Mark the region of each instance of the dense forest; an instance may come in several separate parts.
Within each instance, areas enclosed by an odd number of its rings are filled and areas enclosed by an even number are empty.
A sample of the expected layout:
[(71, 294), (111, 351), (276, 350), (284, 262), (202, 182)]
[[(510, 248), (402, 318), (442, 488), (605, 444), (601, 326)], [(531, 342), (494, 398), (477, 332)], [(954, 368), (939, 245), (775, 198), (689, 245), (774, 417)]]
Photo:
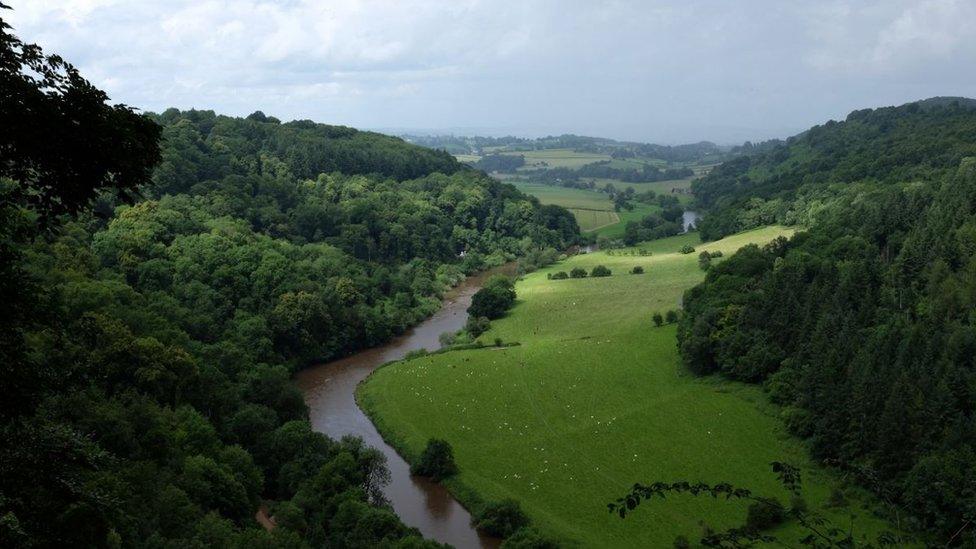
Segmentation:
[(702, 224), (703, 237), (714, 237), (760, 223), (793, 221), (808, 229), (764, 247), (749, 246), (708, 271), (706, 282), (686, 293), (679, 333), (680, 352), (689, 368), (700, 375), (718, 372), (735, 379), (764, 385), (793, 432), (808, 439), (816, 457), (853, 475), (894, 507), (906, 511), (902, 525), (927, 530), (938, 544), (976, 544), (976, 363), (976, 117), (976, 108), (963, 102), (944, 100), (853, 113), (844, 121), (820, 125), (768, 152), (734, 159), (695, 184), (698, 199), (711, 207)]
[[(124, 106), (110, 106), (108, 98), (65, 62), (15, 38), (0, 20), (0, 117), (5, 123), (0, 142), (0, 365), (0, 546), (221, 547), (434, 547), (385, 507), (380, 490), (387, 475), (383, 456), (356, 439), (332, 440), (310, 430), (305, 403), (289, 379), (295, 368), (382, 342), (436, 310), (441, 292), (467, 274), (541, 248), (560, 248), (576, 241), (579, 229), (569, 212), (539, 202), (456, 162), (451, 156), (381, 135), (306, 121), (284, 123), (258, 112), (244, 119), (194, 111), (141, 115)], [(268, 501), (278, 526), (270, 533), (253, 520), (261, 502)]]
[(773, 141), (740, 150), (745, 154), (722, 164), (691, 185), (700, 206), (712, 212), (699, 226), (704, 238), (711, 240), (743, 230), (771, 223), (811, 226), (836, 207), (861, 198), (879, 187), (913, 183), (931, 185), (956, 169), (963, 157), (976, 155), (976, 111), (971, 100), (952, 98), (936, 98), (901, 106), (853, 111), (843, 122), (831, 121), (782, 142)]

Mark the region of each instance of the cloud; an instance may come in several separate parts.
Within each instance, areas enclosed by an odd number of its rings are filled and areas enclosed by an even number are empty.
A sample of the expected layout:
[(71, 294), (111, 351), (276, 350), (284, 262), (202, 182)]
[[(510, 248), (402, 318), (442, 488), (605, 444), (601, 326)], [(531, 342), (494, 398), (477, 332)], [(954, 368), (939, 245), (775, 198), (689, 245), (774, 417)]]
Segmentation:
[(972, 0), (874, 1), (835, 0), (802, 5), (762, 0), (737, 2), (630, 0), (595, 2), (577, 0), (76, 0), (6, 0), (16, 9), (5, 15), (19, 35), (65, 57), (116, 100), (156, 111), (170, 106), (206, 108), (237, 115), (259, 110), (284, 118), (308, 118), (363, 127), (478, 128), (486, 131), (534, 134), (570, 131), (671, 142), (705, 138), (730, 141), (774, 135), (844, 114), (851, 109), (938, 94), (976, 94), (976, 43), (965, 25), (976, 18)]
[(939, 63), (949, 60), (958, 53), (967, 53), (970, 60), (976, 48), (976, 37), (971, 30), (972, 22), (976, 20), (976, 4), (968, 0), (927, 0), (920, 2), (885, 2), (858, 6), (843, 2), (814, 5), (806, 14), (814, 45), (806, 59), (811, 66), (819, 70), (863, 71), (871, 73), (909, 70), (931, 62)]

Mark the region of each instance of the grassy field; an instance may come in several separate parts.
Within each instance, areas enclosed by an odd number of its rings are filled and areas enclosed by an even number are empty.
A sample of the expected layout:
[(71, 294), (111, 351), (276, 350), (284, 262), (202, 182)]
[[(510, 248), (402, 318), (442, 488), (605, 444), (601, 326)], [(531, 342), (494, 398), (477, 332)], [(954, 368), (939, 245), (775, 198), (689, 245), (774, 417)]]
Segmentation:
[(595, 153), (577, 152), (570, 149), (546, 149), (544, 150), (506, 152), (502, 154), (524, 155), (526, 164), (522, 169), (537, 169), (541, 167), (553, 168), (562, 167), (574, 169), (593, 162), (610, 159), (610, 155)]
[(536, 197), (544, 204), (555, 204), (570, 209), (574, 208), (596, 210), (613, 210), (613, 206), (607, 194), (596, 191), (525, 182), (518, 181), (512, 183), (516, 188), (525, 193)]
[(639, 221), (644, 217), (653, 213), (659, 213), (662, 209), (658, 206), (634, 202), (635, 207), (631, 210), (623, 209), (617, 213), (619, 221), (617, 224), (606, 225), (595, 230), (596, 236), (603, 236), (609, 238), (622, 238), (625, 231), (626, 224), (631, 221)]
[[(565, 207), (573, 213), (582, 231), (591, 231), (619, 224), (620, 218), (614, 210), (607, 194), (595, 191), (554, 186), (536, 183), (514, 182), (515, 186), (524, 193), (537, 197), (544, 204), (553, 204)], [(620, 229), (622, 235), (623, 224)]]
[(458, 154), (453, 156), (460, 162), (465, 163), (473, 163), (478, 162), (482, 157), (478, 155), (468, 154)]
[[(635, 481), (727, 481), (788, 502), (788, 496), (769, 471), (771, 461), (787, 461), (802, 467), (806, 500), (812, 509), (821, 510), (835, 481), (830, 473), (811, 464), (803, 444), (786, 433), (776, 410), (757, 387), (689, 375), (679, 363), (673, 326), (652, 327), (651, 313), (678, 308), (683, 291), (703, 279), (696, 255), (675, 253), (684, 243), (729, 254), (748, 242), (762, 243), (790, 231), (772, 226), (702, 245), (694, 233), (642, 245), (654, 255), (642, 257), (595, 253), (573, 257), (518, 281), (518, 303), (507, 317), (493, 322), (483, 341), (520, 342), (520, 346), (449, 352), (397, 363), (376, 371), (358, 390), (360, 401), (386, 438), (410, 459), (418, 454), (430, 437), (444, 438), (453, 445), (460, 473), (447, 484), (469, 506), (506, 497), (518, 499), (535, 524), (549, 534), (590, 547), (669, 547), (675, 536), (700, 537), (701, 521), (718, 530), (743, 524), (745, 504), (684, 496), (649, 502), (625, 520), (607, 514), (605, 504), (624, 494)], [(848, 508), (824, 510), (828, 516), (846, 526), (850, 513), (858, 514), (858, 532), (875, 532), (884, 525), (859, 506), (864, 496), (852, 493)], [(578, 266), (589, 269), (600, 263), (612, 269), (612, 277), (549, 281), (545, 274)], [(792, 544), (799, 534), (792, 524), (774, 531)], [(628, 274), (634, 265), (643, 265), (645, 275)]]
[(586, 232), (593, 231), (597, 231), (620, 224), (620, 217), (618, 213), (610, 210), (590, 210), (569, 208), (569, 210), (575, 217), (582, 231)]

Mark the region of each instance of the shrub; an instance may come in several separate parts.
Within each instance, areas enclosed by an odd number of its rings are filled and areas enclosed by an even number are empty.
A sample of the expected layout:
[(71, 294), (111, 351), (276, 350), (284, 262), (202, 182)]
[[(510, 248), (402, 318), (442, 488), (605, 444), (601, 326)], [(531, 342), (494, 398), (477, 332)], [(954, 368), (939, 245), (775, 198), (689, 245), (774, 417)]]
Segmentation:
[(718, 258), (723, 257), (723, 252), (717, 250), (710, 253), (710, 258)]
[(430, 439), (419, 459), (411, 468), (411, 474), (429, 477), (435, 482), (453, 475), (458, 471), (453, 456), (453, 450), (451, 446), (447, 441), (440, 439)]
[(680, 248), (680, 253), (685, 254), (695, 253), (695, 249), (693, 246), (689, 245), (685, 245)]
[(580, 267), (576, 267), (571, 270), (569, 274), (570, 278), (586, 278), (587, 274), (586, 270)]
[(804, 498), (798, 495), (794, 495), (791, 499), (790, 503), (792, 511), (796, 513), (805, 513), (808, 511), (808, 507), (807, 503)]
[(652, 317), (654, 324), (658, 327), (660, 327), (663, 323), (664, 319), (661, 313), (657, 312), (655, 313), (654, 313)]
[(666, 312), (665, 319), (668, 324), (674, 323), (678, 321), (678, 312), (674, 310), (670, 310)]
[(786, 511), (782, 504), (776, 499), (766, 500), (768, 501), (755, 502), (748, 507), (745, 528), (753, 532), (760, 532), (764, 530), (780, 524), (786, 519)]
[(673, 542), (673, 547), (676, 549), (690, 549), (691, 545), (687, 537), (682, 535), (678, 535)]
[(417, 349), (409, 352), (404, 356), (404, 360), (410, 360), (428, 355), (430, 352), (423, 348)]
[(277, 527), (286, 528), (300, 533), (306, 531), (307, 527), (304, 512), (298, 505), (290, 501), (282, 501), (274, 504), (271, 509), (274, 522)]
[(591, 277), (607, 277), (612, 275), (611, 270), (603, 265), (598, 265), (593, 268), (591, 272)]
[(493, 319), (501, 317), (507, 310), (513, 306), (516, 298), (516, 293), (514, 289), (514, 284), (510, 278), (502, 275), (494, 275), (486, 283), (472, 298), (472, 302), (467, 311), (471, 316)]
[(494, 345), (497, 347), (501, 347), (503, 342), (503, 341), (500, 337), (496, 337), (494, 340)]
[(704, 271), (710, 270), (711, 264), (711, 257), (708, 251), (704, 251), (700, 253), (698, 263), (700, 268)]
[(475, 520), (475, 526), (491, 536), (506, 538), (512, 535), (521, 528), (528, 526), (530, 521), (521, 509), (517, 501), (510, 499), (505, 499), (501, 501), (489, 504), (478, 514)]
[(482, 334), (486, 332), (490, 327), (490, 320), (486, 317), (479, 317), (469, 316), (469, 317), (465, 325), (465, 332), (466, 330), (473, 340), (477, 338)]
[(442, 347), (448, 347), (454, 344), (456, 337), (456, 332), (442, 332), (438, 338), (439, 342)]
[(559, 549), (562, 545), (554, 540), (545, 536), (535, 528), (529, 527), (523, 527), (517, 531), (502, 543), (501, 549)]
[(833, 488), (829, 497), (828, 502), (828, 507), (847, 507), (847, 500), (845, 494), (843, 490), (839, 488)]
[(569, 278), (569, 275), (564, 271), (558, 271), (560, 272), (552, 273), (550, 279), (553, 280), (563, 280)]
[(631, 271), (631, 274), (642, 274), (644, 273), (644, 269), (643, 267), (638, 265), (639, 266), (634, 266)]

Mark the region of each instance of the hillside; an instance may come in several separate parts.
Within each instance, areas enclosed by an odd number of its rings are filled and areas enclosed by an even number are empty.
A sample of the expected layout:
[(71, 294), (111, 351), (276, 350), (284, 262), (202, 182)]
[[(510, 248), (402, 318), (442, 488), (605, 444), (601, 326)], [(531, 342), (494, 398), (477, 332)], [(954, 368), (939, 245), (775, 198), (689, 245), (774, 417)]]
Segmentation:
[(734, 379), (763, 384), (774, 401), (786, 407), (783, 417), (792, 432), (809, 440), (816, 458), (841, 468), (895, 506), (905, 523), (929, 534), (933, 543), (975, 543), (976, 534), (968, 525), (976, 504), (976, 369), (973, 362), (976, 337), (976, 282), (976, 109), (942, 101), (852, 113), (847, 121), (813, 128), (772, 153), (743, 158), (721, 166), (695, 186), (712, 209), (702, 226), (713, 237), (763, 220), (757, 213), (775, 204), (768, 213), (774, 219), (784, 214), (809, 229), (764, 247), (747, 247), (709, 272), (704, 283), (684, 294), (685, 315), (678, 330), (681, 354), (688, 368), (699, 374), (721, 373)]
[[(530, 253), (555, 254), (579, 236), (571, 214), (557, 207), (543, 206), (510, 186), (463, 167), (450, 156), (380, 135), (304, 121), (284, 123), (257, 113), (243, 120), (197, 110), (146, 116), (107, 103), (108, 98), (62, 60), (16, 40), (0, 20), (0, 56), (3, 60), (4, 120), (18, 131), (4, 133), (0, 174), (0, 348), (4, 371), (0, 384), (0, 547), (375, 547), (440, 547), (405, 525), (385, 506), (381, 491), (387, 472), (384, 456), (358, 439), (332, 440), (312, 430), (304, 400), (289, 378), (295, 369), (386, 341), (437, 310), (443, 292), (467, 274)], [(254, 516), (265, 505), (278, 523), (272, 533), (261, 528)]]
[(699, 204), (711, 212), (700, 226), (704, 238), (712, 239), (741, 230), (774, 222), (811, 226), (836, 205), (854, 200), (865, 193), (882, 187), (915, 183), (931, 184), (955, 170), (962, 158), (976, 154), (976, 108), (972, 100), (959, 101), (954, 98), (934, 98), (901, 106), (854, 111), (842, 122), (831, 121), (802, 133), (781, 144), (726, 162), (692, 183), (692, 189)]

